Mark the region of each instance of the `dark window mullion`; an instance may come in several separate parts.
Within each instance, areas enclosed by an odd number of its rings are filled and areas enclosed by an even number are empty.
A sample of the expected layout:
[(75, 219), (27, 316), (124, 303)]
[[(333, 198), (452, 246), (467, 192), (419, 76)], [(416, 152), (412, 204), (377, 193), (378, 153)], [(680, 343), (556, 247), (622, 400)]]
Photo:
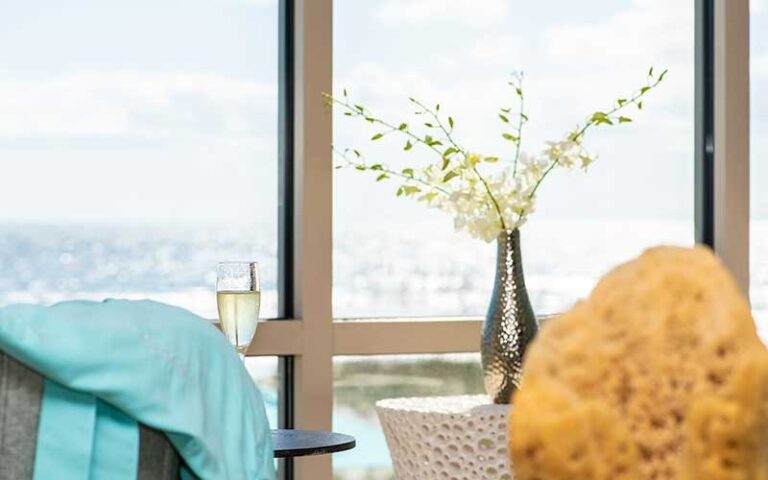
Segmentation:
[(714, 248), (714, 117), (714, 66), (715, 62), (714, 21), (714, 0), (695, 0), (695, 188), (695, 239), (697, 243), (704, 244)]
[[(278, 155), (279, 159), (278, 180), (279, 190), (278, 209), (279, 223), (278, 246), (278, 316), (284, 320), (294, 316), (293, 303), (294, 230), (293, 226), (294, 216), (294, 36), (294, 7), (293, 0), (279, 0), (278, 55), (278, 103)], [(294, 357), (284, 356), (279, 358), (279, 395), (278, 420), (279, 428), (294, 428)], [(281, 459), (279, 463), (279, 475), (282, 480), (294, 480), (293, 459)]]

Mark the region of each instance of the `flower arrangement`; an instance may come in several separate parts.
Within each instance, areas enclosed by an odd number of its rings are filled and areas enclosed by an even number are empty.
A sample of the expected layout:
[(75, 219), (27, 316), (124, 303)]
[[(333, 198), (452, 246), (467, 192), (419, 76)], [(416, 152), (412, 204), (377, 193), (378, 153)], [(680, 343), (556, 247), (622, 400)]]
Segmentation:
[(508, 83), (516, 99), (516, 107), (501, 107), (496, 115), (504, 128), (500, 136), (512, 144), (513, 155), (509, 158), (483, 154), (464, 147), (454, 136), (455, 119), (441, 112), (439, 103), (432, 108), (414, 98), (408, 98), (427, 133), (418, 132), (411, 123), (393, 122), (378, 117), (366, 107), (352, 101), (345, 88), (340, 98), (324, 93), (327, 105), (340, 107), (345, 116), (360, 119), (381, 129), (370, 138), (374, 142), (392, 135), (399, 135), (404, 142), (403, 149), (407, 153), (416, 147), (424, 148), (436, 155), (437, 161), (422, 167), (410, 167), (396, 170), (381, 163), (369, 163), (358, 149), (334, 150), (344, 161), (335, 168), (349, 167), (374, 174), (377, 181), (398, 181), (396, 195), (408, 197), (453, 215), (455, 228), (487, 242), (497, 239), (500, 234), (521, 227), (535, 210), (536, 196), (544, 180), (556, 169), (587, 169), (598, 158), (586, 149), (583, 142), (588, 131), (596, 127), (623, 124), (633, 121), (626, 112), (631, 107), (641, 111), (645, 95), (662, 82), (667, 71), (656, 74), (650, 67), (645, 85), (626, 97), (618, 98), (609, 109), (594, 112), (561, 139), (548, 142), (540, 153), (529, 153), (522, 149), (523, 129), (530, 119), (526, 116), (522, 73), (514, 74)]

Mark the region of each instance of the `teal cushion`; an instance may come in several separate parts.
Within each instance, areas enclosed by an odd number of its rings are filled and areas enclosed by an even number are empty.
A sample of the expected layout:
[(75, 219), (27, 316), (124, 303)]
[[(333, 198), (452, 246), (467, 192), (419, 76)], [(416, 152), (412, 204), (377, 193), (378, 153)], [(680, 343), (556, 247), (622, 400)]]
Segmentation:
[[(0, 480), (29, 480), (33, 478), (33, 470), (44, 378), (40, 375), (12, 358), (0, 352)], [(140, 425), (139, 436), (140, 447), (137, 480), (174, 480), (178, 478), (180, 461), (177, 453), (162, 433)]]

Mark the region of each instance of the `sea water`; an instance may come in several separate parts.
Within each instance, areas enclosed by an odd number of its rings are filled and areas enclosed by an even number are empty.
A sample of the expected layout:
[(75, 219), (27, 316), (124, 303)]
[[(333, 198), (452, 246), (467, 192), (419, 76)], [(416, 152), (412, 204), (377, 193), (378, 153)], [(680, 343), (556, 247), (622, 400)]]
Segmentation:
[[(179, 305), (210, 318), (216, 317), (215, 266), (222, 260), (253, 259), (260, 262), (262, 284), (261, 319), (277, 316), (277, 238), (275, 226), (257, 226), (234, 229), (220, 226), (52, 225), (0, 224), (0, 305), (17, 302), (50, 303), (71, 298), (102, 299), (107, 297), (148, 298)], [(335, 230), (333, 307), (335, 317), (483, 315), (492, 288), (495, 248), (468, 238), (435, 234), (433, 227), (416, 225), (408, 229), (380, 230), (341, 228)], [(526, 281), (536, 312), (553, 313), (567, 309), (574, 300), (588, 294), (596, 279), (616, 263), (630, 259), (649, 246), (661, 243), (687, 245), (693, 243), (693, 229), (690, 220), (628, 220), (557, 221), (533, 223), (523, 231), (523, 253)], [(476, 355), (450, 355), (437, 357), (376, 357), (372, 359), (339, 358), (335, 362), (336, 398), (334, 428), (358, 437), (358, 449), (336, 456), (334, 463), (339, 479), (388, 478), (390, 474), (386, 445), (375, 417), (373, 401), (389, 396), (417, 394), (474, 393), (481, 388), (476, 380)], [(765, 335), (768, 319), (768, 221), (753, 221), (751, 243), (751, 300), (759, 328)], [(248, 358), (248, 368), (263, 391), (271, 422), (277, 422), (276, 358)]]

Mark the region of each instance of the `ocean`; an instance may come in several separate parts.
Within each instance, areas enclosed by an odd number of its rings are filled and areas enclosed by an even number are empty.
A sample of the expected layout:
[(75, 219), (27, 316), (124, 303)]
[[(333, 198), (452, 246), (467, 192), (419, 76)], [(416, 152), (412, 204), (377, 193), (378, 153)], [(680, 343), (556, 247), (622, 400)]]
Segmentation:
[[(236, 228), (218, 226), (66, 225), (0, 224), (0, 305), (19, 302), (51, 303), (67, 299), (149, 298), (182, 306), (210, 319), (216, 317), (215, 268), (218, 261), (254, 259), (260, 262), (262, 286), (262, 318), (276, 317), (277, 238), (274, 225), (254, 225)], [(486, 308), (493, 280), (495, 246), (452, 234), (449, 225), (426, 225), (397, 228), (339, 228), (335, 229), (333, 304), (335, 318), (481, 316)], [(388, 479), (392, 475), (385, 443), (372, 406), (377, 399), (395, 396), (480, 393), (481, 387), (477, 354), (341, 357), (334, 362), (335, 399), (334, 428), (357, 436), (358, 449), (334, 457), (335, 475), (339, 480)], [(690, 245), (693, 241), (692, 222), (677, 220), (594, 220), (552, 220), (533, 222), (523, 230), (523, 252), (526, 281), (536, 313), (546, 314), (564, 311), (577, 299), (587, 295), (596, 280), (613, 265), (631, 258), (650, 246), (658, 244)], [(753, 312), (764, 339), (768, 331), (768, 241), (768, 221), (754, 221), (752, 227), (751, 266)], [(277, 421), (276, 358), (251, 358), (246, 365), (264, 393), (272, 423)]]

